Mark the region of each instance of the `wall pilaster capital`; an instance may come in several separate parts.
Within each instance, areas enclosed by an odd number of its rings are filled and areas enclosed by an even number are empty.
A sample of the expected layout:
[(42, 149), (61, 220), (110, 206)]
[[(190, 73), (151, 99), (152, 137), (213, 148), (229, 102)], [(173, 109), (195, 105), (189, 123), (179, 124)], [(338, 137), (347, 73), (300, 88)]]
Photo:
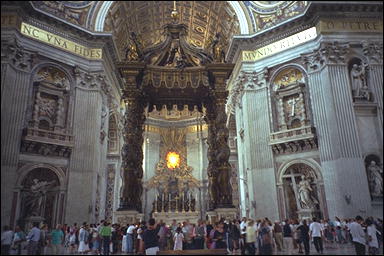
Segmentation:
[(268, 72), (267, 68), (266, 68), (261, 71), (258, 72), (254, 71), (250, 72), (244, 71), (241, 72), (245, 79), (242, 79), (243, 83), (243, 86), (245, 91), (250, 91), (257, 90), (263, 88), (267, 86), (267, 82), (269, 78), (268, 76)]
[(7, 61), (13, 66), (19, 70), (22, 71), (26, 72), (30, 72), (33, 66), (34, 61), (36, 57), (36, 53), (27, 50), (22, 47), (16, 39), (15, 40), (3, 41), (1, 43), (1, 60), (3, 61)]
[(85, 89), (99, 90), (109, 97), (111, 97), (111, 86), (107, 78), (103, 73), (104, 72), (89, 72), (81, 69), (77, 66), (76, 65), (73, 69), (74, 76), (76, 81), (76, 86)]
[(261, 89), (267, 87), (267, 82), (269, 78), (267, 69), (263, 69), (263, 70), (259, 72), (253, 71), (252, 72), (248, 71), (240, 71), (239, 76), (234, 80), (234, 85), (229, 93), (228, 101), (227, 106), (227, 113), (231, 113), (234, 114), (236, 109), (237, 104), (241, 109), (241, 98), (245, 91), (253, 91)]
[(362, 49), (363, 53), (367, 58), (368, 59), (370, 64), (383, 64), (383, 44), (379, 42), (376, 42), (362, 41)]
[(308, 54), (303, 54), (302, 57), (303, 63), (307, 66), (307, 70), (314, 72), (319, 70), (325, 65), (330, 64), (334, 64), (345, 65), (347, 56), (350, 50), (349, 43), (340, 43), (335, 41), (333, 42), (322, 42), (319, 48)]

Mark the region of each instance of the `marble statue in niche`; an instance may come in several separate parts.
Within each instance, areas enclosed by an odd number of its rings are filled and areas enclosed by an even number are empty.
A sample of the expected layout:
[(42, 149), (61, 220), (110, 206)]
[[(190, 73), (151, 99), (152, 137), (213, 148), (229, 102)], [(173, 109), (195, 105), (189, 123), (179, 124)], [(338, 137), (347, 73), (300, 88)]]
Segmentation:
[(298, 185), (299, 200), (302, 208), (305, 209), (311, 209), (315, 207), (315, 205), (319, 203), (316, 198), (315, 199), (312, 195), (313, 190), (311, 186), (310, 182), (303, 174), (301, 177), (301, 180)]
[(319, 197), (320, 195), (321, 186), (319, 185), (319, 181), (314, 170), (309, 166), (305, 164), (301, 163), (297, 163), (290, 166), (285, 172), (283, 176), (283, 184), (285, 203), (287, 209), (286, 214), (287, 217), (302, 218), (310, 218), (316, 216), (321, 216), (320, 203)]
[(352, 94), (354, 99), (361, 99), (369, 101), (371, 100), (370, 93), (368, 88), (367, 79), (367, 74), (368, 64), (364, 63), (359, 64), (355, 63), (352, 67), (350, 71), (350, 77), (352, 90)]
[(379, 167), (375, 161), (371, 161), (368, 167), (367, 166), (368, 177), (370, 189), (372, 196), (383, 196), (383, 170), (380, 166)]
[(33, 183), (30, 187), (26, 194), (25, 199), (25, 204), (24, 204), (26, 217), (33, 216), (42, 216), (42, 210), (46, 193), (48, 189), (52, 187), (56, 182), (55, 180), (51, 181), (40, 181), (37, 179), (33, 179)]

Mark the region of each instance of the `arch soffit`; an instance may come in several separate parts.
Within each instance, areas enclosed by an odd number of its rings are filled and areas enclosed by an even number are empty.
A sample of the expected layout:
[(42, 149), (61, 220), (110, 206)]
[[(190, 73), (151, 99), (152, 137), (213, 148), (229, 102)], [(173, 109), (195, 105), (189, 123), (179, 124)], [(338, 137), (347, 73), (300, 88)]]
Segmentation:
[(323, 177), (321, 171), (321, 167), (315, 160), (311, 158), (312, 159), (297, 159), (289, 161), (285, 163), (279, 168), (278, 173), (278, 184), (276, 185), (281, 185), (283, 182), (283, 176), (287, 169), (293, 165), (296, 164), (303, 164), (307, 165), (313, 169), (316, 175), (317, 179), (317, 180), (320, 184), (323, 183)]
[[(94, 17), (96, 17), (95, 20), (94, 25), (94, 29), (96, 32), (100, 32), (104, 31), (104, 27), (105, 21), (106, 18), (110, 8), (114, 2), (115, 1), (101, 1), (100, 7), (98, 9), (95, 13)], [(236, 14), (236, 16), (239, 22), (241, 35), (242, 34), (250, 34), (249, 24), (248, 23), (247, 19), (248, 15), (244, 11), (242, 7), (238, 1), (227, 1), (230, 6), (232, 7)]]
[(54, 172), (57, 176), (59, 180), (60, 184), (60, 190), (64, 190), (66, 182), (64, 170), (60, 167), (54, 166), (49, 164), (41, 163), (37, 163), (39, 164), (32, 163), (34, 164), (27, 164), (18, 169), (19, 175), (16, 182), (16, 188), (21, 188), (22, 186), (21, 184), (29, 172), (33, 170), (38, 168), (42, 168), (50, 170)]

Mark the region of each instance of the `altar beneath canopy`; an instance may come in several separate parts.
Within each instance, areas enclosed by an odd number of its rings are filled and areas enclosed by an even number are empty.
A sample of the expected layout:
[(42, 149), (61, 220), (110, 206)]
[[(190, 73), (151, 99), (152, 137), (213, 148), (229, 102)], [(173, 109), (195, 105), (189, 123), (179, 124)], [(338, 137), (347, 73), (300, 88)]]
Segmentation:
[(187, 165), (185, 141), (186, 134), (184, 129), (169, 128), (163, 130), (161, 137), (162, 145), (160, 152), (160, 159), (156, 166), (155, 175), (144, 183), (144, 187), (148, 190), (155, 190), (155, 195), (151, 202), (152, 207), (151, 212), (151, 216), (158, 220), (161, 220), (167, 224), (171, 224), (172, 220), (176, 219), (179, 223), (188, 220), (194, 224), (201, 218), (200, 213), (201, 206), (198, 198), (201, 192), (202, 187), (202, 183), (193, 176), (193, 168)]

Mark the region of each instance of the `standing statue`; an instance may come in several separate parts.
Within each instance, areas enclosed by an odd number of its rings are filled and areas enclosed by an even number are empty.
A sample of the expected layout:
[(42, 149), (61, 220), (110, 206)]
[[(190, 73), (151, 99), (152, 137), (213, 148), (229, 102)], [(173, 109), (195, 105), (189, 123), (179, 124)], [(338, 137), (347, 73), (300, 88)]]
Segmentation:
[(208, 43), (208, 47), (211, 48), (211, 55), (215, 63), (216, 62), (221, 63), (225, 63), (225, 56), (224, 47), (221, 35), (220, 33), (216, 33), (215, 37), (209, 41), (211, 42)]
[(366, 93), (368, 90), (366, 78), (366, 69), (368, 65), (369, 64), (364, 64), (364, 63), (360, 65), (356, 64), (353, 65), (350, 74), (352, 87), (353, 97), (358, 97), (365, 96), (366, 98)]
[(139, 60), (141, 57), (141, 43), (137, 36), (134, 32), (131, 32), (129, 37), (127, 45), (125, 49), (125, 60), (128, 61), (139, 61)]
[(309, 181), (303, 174), (301, 177), (301, 180), (298, 186), (299, 199), (301, 206), (301, 208), (308, 209), (314, 208), (315, 204), (318, 204), (318, 202), (315, 198), (311, 196), (311, 192), (313, 192), (313, 190)]
[(25, 213), (26, 217), (33, 216), (42, 216), (42, 210), (46, 193), (49, 187), (55, 183), (55, 181), (48, 182), (46, 181), (40, 181), (37, 179), (33, 179), (33, 183), (30, 188), (30, 192), (29, 190), (25, 198)]
[(375, 161), (371, 161), (370, 165), (367, 168), (368, 172), (369, 184), (371, 192), (372, 195), (377, 196), (383, 196), (383, 172), (382, 168), (377, 165)]

